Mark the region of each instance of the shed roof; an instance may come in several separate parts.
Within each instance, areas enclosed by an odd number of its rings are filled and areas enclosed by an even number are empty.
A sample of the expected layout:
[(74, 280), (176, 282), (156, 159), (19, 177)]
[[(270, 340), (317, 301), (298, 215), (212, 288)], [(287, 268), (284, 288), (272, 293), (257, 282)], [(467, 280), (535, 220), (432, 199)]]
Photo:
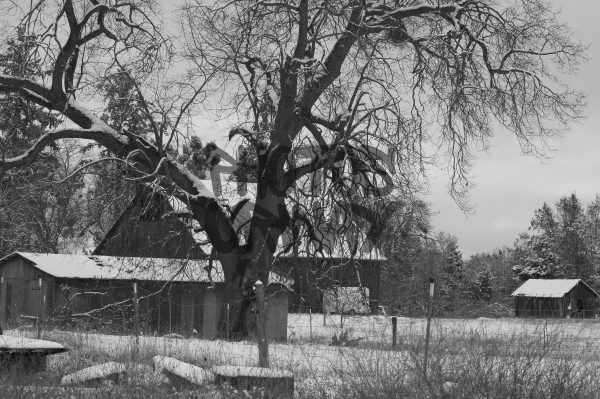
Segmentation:
[(600, 295), (580, 279), (530, 279), (512, 293), (511, 296), (543, 297), (554, 298), (561, 298), (569, 292), (579, 284), (582, 284), (597, 297), (600, 297)]
[[(209, 282), (224, 283), (224, 276), (221, 264), (215, 260), (211, 271), (210, 278), (206, 268), (208, 260), (198, 260), (155, 258), (129, 257), (98, 256), (92, 255), (54, 254), (42, 253), (15, 252), (1, 259), (0, 263), (17, 256), (21, 257), (31, 262), (35, 267), (44, 272), (55, 277), (64, 278), (126, 280), (167, 281), (186, 282)], [(278, 283), (290, 287), (294, 281), (276, 273), (270, 273), (270, 283)]]

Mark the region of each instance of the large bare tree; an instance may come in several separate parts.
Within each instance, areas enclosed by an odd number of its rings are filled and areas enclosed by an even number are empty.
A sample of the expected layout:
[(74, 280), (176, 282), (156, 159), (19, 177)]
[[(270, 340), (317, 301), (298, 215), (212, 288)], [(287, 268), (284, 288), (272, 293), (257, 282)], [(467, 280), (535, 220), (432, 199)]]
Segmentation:
[[(585, 55), (585, 47), (573, 41), (568, 28), (557, 21), (557, 15), (543, 0), (519, 1), (506, 7), (487, 0), (277, 1), (236, 0), (226, 1), (189, 1), (182, 12), (186, 59), (196, 65), (166, 109), (143, 97), (144, 81), (170, 61), (169, 45), (148, 2), (106, 0), (41, 2), (26, 4), (21, 23), (38, 44), (32, 54), (52, 66), (48, 81), (32, 81), (26, 76), (0, 76), (0, 95), (22, 97), (65, 117), (65, 127), (48, 132), (21, 156), (0, 159), (1, 169), (25, 167), (50, 143), (65, 138), (94, 140), (128, 165), (132, 175), (184, 201), (205, 231), (223, 266), (229, 300), (240, 332), (244, 332), (246, 310), (256, 278), (267, 281), (280, 236), (301, 224), (313, 239), (320, 240), (319, 226), (349, 225), (375, 239), (394, 207), (381, 207), (381, 196), (409, 188), (431, 160), (448, 160), (451, 193), (461, 199), (468, 179), (468, 169), (473, 151), (484, 147), (497, 125), (512, 130), (526, 151), (538, 151), (539, 145), (580, 115), (584, 97), (562, 85), (561, 74), (571, 72)], [(243, 238), (233, 227), (239, 207), (227, 212), (201, 182), (167, 153), (176, 141), (184, 113), (210, 89), (217, 108), (231, 118), (239, 117), (240, 126), (229, 135), (243, 137), (255, 150), (257, 191), (254, 210)], [(148, 118), (148, 134), (113, 129), (87, 109), (85, 83), (116, 73), (126, 74), (137, 87), (139, 105)], [(289, 192), (311, 190), (314, 182), (321, 191), (308, 207)], [(347, 222), (349, 214), (359, 217)]]

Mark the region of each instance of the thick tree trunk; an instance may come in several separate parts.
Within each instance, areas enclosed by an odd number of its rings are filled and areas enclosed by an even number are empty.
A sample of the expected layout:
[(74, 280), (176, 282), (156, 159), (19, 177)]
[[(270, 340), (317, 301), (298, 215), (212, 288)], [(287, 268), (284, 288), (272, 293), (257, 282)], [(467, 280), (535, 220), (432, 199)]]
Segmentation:
[(235, 317), (235, 322), (233, 330), (234, 335), (243, 336), (247, 335), (249, 324), (253, 321), (248, 318), (255, 315), (250, 313), (255, 298), (254, 285), (257, 280), (263, 281), (267, 286), (274, 253), (277, 247), (277, 240), (285, 228), (277, 225), (283, 218), (278, 215), (276, 203), (283, 203), (283, 199), (276, 196), (272, 193), (265, 197), (257, 197), (253, 218), (247, 245), (241, 248), (237, 266), (232, 279), (227, 281), (228, 300), (235, 301), (233, 315), (230, 309), (230, 316)]
[(260, 280), (267, 286), (273, 261), (273, 255), (277, 249), (279, 237), (289, 225), (289, 217), (285, 204), (285, 182), (283, 178), (283, 169), (282, 156), (286, 158), (289, 148), (282, 151), (273, 145), (270, 154), (259, 173), (259, 182), (257, 186), (257, 194), (246, 245), (240, 248), (237, 264), (230, 278), (226, 272), (228, 296), (230, 303), (230, 317), (235, 317), (233, 332), (235, 335), (246, 336), (252, 320), (248, 317), (255, 317), (250, 312), (255, 299), (254, 290), (255, 281)]

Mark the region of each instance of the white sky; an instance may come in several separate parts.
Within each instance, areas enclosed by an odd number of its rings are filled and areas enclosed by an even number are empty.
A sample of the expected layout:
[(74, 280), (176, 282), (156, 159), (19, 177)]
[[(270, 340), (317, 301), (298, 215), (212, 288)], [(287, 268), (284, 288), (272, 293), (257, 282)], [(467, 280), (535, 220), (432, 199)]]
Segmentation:
[(596, 193), (600, 194), (600, 81), (598, 74), (600, 68), (600, 27), (598, 23), (600, 4), (597, 0), (553, 0), (554, 4), (562, 9), (561, 19), (574, 29), (575, 37), (590, 44), (589, 62), (581, 67), (577, 75), (570, 81), (573, 88), (584, 90), (588, 96), (588, 108), (584, 122), (572, 126), (571, 130), (551, 144), (556, 150), (551, 159), (542, 161), (536, 158), (522, 156), (516, 140), (506, 132), (497, 132), (489, 152), (480, 154), (473, 167), (474, 186), (470, 196), (475, 214), (470, 216), (462, 213), (446, 192), (447, 179), (441, 176), (432, 179), (429, 199), (437, 213), (433, 220), (434, 227), (438, 230), (449, 232), (456, 235), (464, 255), (491, 250), (506, 245), (512, 245), (519, 232), (527, 230), (534, 211), (545, 202), (554, 204), (560, 197), (574, 192), (584, 202), (592, 200)]
[[(600, 2), (596, 0), (551, 0), (562, 11), (560, 19), (572, 27), (576, 38), (590, 45), (589, 60), (570, 81), (572, 88), (584, 90), (588, 96), (588, 108), (585, 121), (572, 126), (571, 130), (550, 144), (556, 150), (550, 159), (541, 160), (530, 156), (523, 156), (516, 140), (509, 132), (497, 132), (487, 153), (480, 153), (473, 166), (472, 173), (473, 179), (470, 197), (473, 213), (466, 216), (447, 193), (448, 175), (442, 171), (431, 174), (429, 194), (426, 198), (435, 213), (432, 221), (435, 230), (451, 233), (457, 237), (460, 248), (466, 257), (478, 252), (490, 251), (513, 243), (519, 233), (526, 230), (535, 210), (545, 202), (554, 203), (562, 196), (575, 192), (582, 201), (587, 202), (594, 198), (596, 193), (600, 194), (600, 115), (597, 111), (600, 107), (600, 78), (596, 75), (600, 68), (600, 29), (597, 18), (600, 14)], [(226, 146), (226, 124), (219, 125), (206, 121), (199, 130), (207, 133), (203, 138), (218, 138), (217, 144)]]
[[(512, 244), (520, 232), (527, 230), (534, 210), (545, 202), (554, 203), (562, 196), (575, 192), (582, 201), (590, 201), (596, 193), (600, 194), (600, 112), (600, 78), (597, 73), (600, 69), (600, 27), (598, 22), (600, 0), (550, 0), (558, 7), (562, 8), (561, 19), (573, 28), (575, 37), (590, 44), (589, 62), (581, 66), (579, 73), (570, 82), (574, 89), (583, 89), (588, 95), (587, 118), (551, 144), (557, 150), (552, 158), (544, 161), (535, 158), (522, 156), (517, 141), (507, 132), (497, 132), (488, 153), (480, 153), (472, 168), (473, 184), (469, 199), (475, 214), (465, 215), (447, 194), (448, 175), (443, 171), (431, 176), (430, 192), (427, 198), (436, 214), (432, 221), (435, 229), (453, 234), (458, 238), (459, 245), (466, 256)], [(220, 146), (226, 146), (229, 124), (195, 120), (202, 140), (215, 139)], [(174, 8), (175, 2), (166, 7)]]

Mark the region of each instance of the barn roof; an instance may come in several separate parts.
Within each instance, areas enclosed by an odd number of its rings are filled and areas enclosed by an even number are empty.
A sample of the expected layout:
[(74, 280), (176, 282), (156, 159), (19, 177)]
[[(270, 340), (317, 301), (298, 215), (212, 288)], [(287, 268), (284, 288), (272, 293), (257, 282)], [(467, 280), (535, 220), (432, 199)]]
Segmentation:
[[(386, 261), (385, 256), (364, 237), (359, 239), (360, 245), (356, 245), (352, 238), (343, 235), (334, 230), (321, 237), (321, 246), (305, 237), (300, 238), (298, 245), (298, 258), (334, 259), (347, 259), (381, 261)], [(238, 191), (238, 182), (227, 179), (215, 182), (208, 180), (200, 180), (205, 188), (216, 192), (215, 196), (221, 204), (233, 206), (243, 200), (248, 200), (239, 211), (236, 218), (232, 223), (235, 230), (248, 223), (254, 210), (254, 201), (256, 194), (256, 183), (245, 183), (245, 189), (242, 194)], [(192, 219), (190, 223), (186, 218), (186, 223), (182, 223), (182, 227), (189, 230), (190, 234), (204, 253), (209, 254), (212, 249), (210, 241), (198, 223)], [(165, 196), (168, 206), (168, 211), (180, 216), (192, 214), (186, 203), (172, 196)], [(292, 238), (291, 232), (287, 231), (278, 239), (278, 251), (288, 248), (287, 252), (281, 253), (280, 258), (294, 258), (293, 251), (288, 247)], [(127, 208), (116, 221), (101, 242), (95, 249), (94, 253), (102, 252), (100, 250), (113, 235), (119, 224), (124, 223), (124, 217), (128, 213)], [(136, 196), (148, 195), (148, 192), (140, 191)], [(132, 199), (128, 209), (133, 206), (136, 199)]]
[[(385, 261), (385, 257), (378, 249), (371, 245), (365, 237), (360, 240), (361, 244), (354, 249), (355, 242), (334, 230), (329, 234), (324, 234), (321, 240), (322, 246), (310, 241), (307, 237), (303, 237), (299, 240), (298, 256), (302, 258), (347, 259)], [(233, 206), (243, 200), (248, 200), (242, 207), (233, 223), (233, 228), (237, 230), (249, 221), (254, 210), (254, 203), (257, 188), (255, 183), (244, 183), (245, 190), (242, 195), (238, 190), (238, 182), (227, 179), (222, 180), (201, 180), (206, 188), (215, 192), (215, 196), (221, 204)], [(169, 204), (177, 214), (186, 214), (191, 213), (185, 203), (174, 197), (168, 197)], [(206, 235), (202, 230), (192, 233), (197, 242), (207, 243), (200, 246), (205, 253), (210, 253), (212, 248)], [(286, 249), (292, 238), (291, 232), (287, 231), (278, 239), (278, 250)], [(289, 248), (288, 251), (281, 254), (281, 258), (293, 258), (292, 252)], [(190, 227), (200, 227), (199, 225), (194, 226), (195, 220)]]
[(600, 297), (600, 295), (580, 279), (530, 279), (512, 293), (511, 296), (543, 297), (554, 298), (561, 298), (569, 292), (579, 284), (582, 284), (597, 297)]
[[(0, 260), (0, 264), (6, 260), (18, 256), (28, 260), (38, 269), (55, 277), (64, 278), (155, 281), (198, 282), (209, 282), (224, 283), (224, 275), (220, 262), (214, 260), (210, 278), (206, 268), (209, 260), (197, 260), (154, 258), (104, 256), (88, 255), (58, 254), (18, 252), (14, 252)], [(293, 280), (271, 272), (270, 283), (280, 283), (290, 288), (293, 284)]]

